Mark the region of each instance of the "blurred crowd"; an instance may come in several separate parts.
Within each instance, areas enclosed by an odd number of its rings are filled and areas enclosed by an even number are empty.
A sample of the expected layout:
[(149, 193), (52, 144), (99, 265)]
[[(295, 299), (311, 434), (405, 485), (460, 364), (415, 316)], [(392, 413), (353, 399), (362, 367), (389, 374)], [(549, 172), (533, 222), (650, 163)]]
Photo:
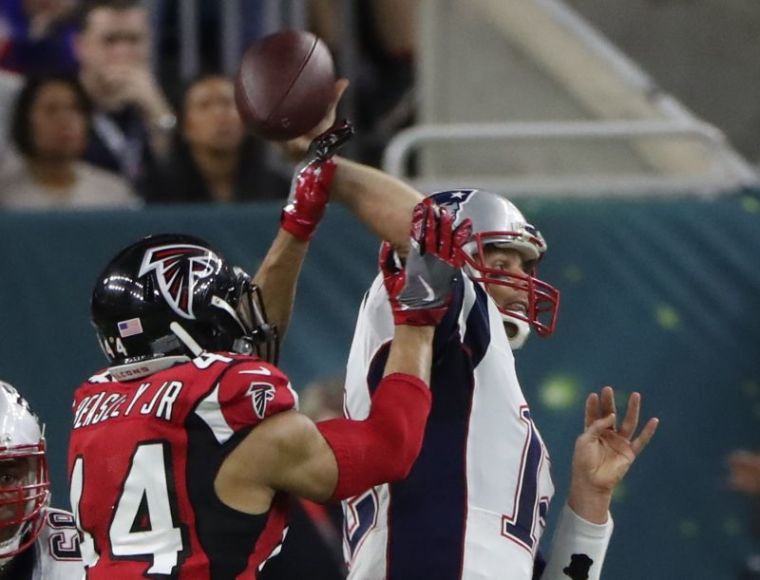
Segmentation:
[[(287, 197), (291, 170), (265, 142), (250, 134), (240, 119), (234, 101), (234, 80), (220, 70), (218, 55), (204, 49), (210, 36), (220, 36), (219, 3), (200, 0), (202, 69), (193, 79), (180, 79), (171, 31), (177, 29), (178, 2), (161, 1), (158, 21), (141, 0), (4, 0), (0, 6), (0, 209), (139, 208), (147, 204), (253, 202)], [(352, 85), (355, 123), (360, 131), (353, 157), (377, 165), (384, 145), (393, 133), (413, 120), (412, 98), (415, 1), (377, 0), (359, 5), (348, 17), (355, 23), (359, 64)], [(339, 31), (344, 3), (339, 0), (306, 0), (308, 26), (328, 43), (340, 64), (341, 45)], [(244, 1), (243, 47), (265, 33), (255, 12), (264, 4)]]

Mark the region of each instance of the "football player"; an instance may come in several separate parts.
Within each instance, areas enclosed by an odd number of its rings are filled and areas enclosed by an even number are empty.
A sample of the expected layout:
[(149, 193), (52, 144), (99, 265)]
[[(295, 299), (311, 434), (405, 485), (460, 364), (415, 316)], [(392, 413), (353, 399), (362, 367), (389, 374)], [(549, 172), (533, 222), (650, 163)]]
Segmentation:
[(50, 491), (43, 430), (38, 419), (15, 388), (7, 383), (0, 381), (0, 579), (61, 580), (82, 579), (84, 572), (79, 549), (79, 536), (71, 513), (49, 507)]
[(453, 229), (453, 217), (428, 202), (416, 207), (409, 254), (403, 267), (387, 251), (380, 259), (395, 323), (394, 343), (370, 413), (363, 421), (335, 419), (315, 424), (297, 411), (297, 397), (285, 375), (275, 365), (278, 337), (264, 310), (272, 306), (275, 320), (285, 325), (305, 245), (320, 219), (334, 165), (330, 157), (342, 134), (334, 131), (320, 141), (310, 162), (297, 175), (291, 201), (283, 212), (280, 231), (256, 278), (261, 288), (201, 240), (187, 236), (154, 236), (131, 245), (117, 255), (98, 278), (92, 297), (92, 319), (110, 365), (76, 390), (69, 462), (71, 504), (82, 536), (82, 555), (90, 578), (156, 577), (229, 579), (255, 576), (284, 538), (286, 492), (319, 502), (348, 497), (380, 483), (404, 478), (419, 449), (430, 402), (428, 384), (434, 325), (444, 316), (462, 264), (458, 247), (469, 235), (467, 221)]
[[(561, 515), (548, 564), (538, 548), (553, 487), (549, 472), (549, 456), (533, 420), (515, 371), (513, 351), (523, 344), (531, 329), (546, 337), (554, 330), (560, 292), (537, 277), (536, 266), (546, 252), (546, 241), (511, 202), (496, 194), (472, 188), (435, 193), (431, 198), (455, 217), (455, 225), (471, 219), (473, 235), (464, 246), (467, 274), (454, 288), (451, 306), (435, 333), (431, 385), (433, 404), (420, 455), (406, 480), (368, 489), (345, 502), (344, 548), (352, 580), (425, 578), (469, 580), (491, 578), (565, 580), (569, 577), (598, 579), (613, 526), (609, 511), (612, 492), (656, 430), (658, 419), (650, 419), (637, 435), (641, 395), (632, 394), (624, 420), (617, 422), (613, 390), (608, 387), (586, 399), (585, 429), (575, 446), (569, 496)], [(401, 259), (409, 247), (401, 233), (421, 194), (387, 174), (341, 158), (329, 194), (349, 207), (380, 237), (393, 243)], [(392, 320), (382, 280), (378, 277), (364, 299), (356, 327), (347, 370), (346, 407), (348, 417), (359, 421), (372, 411), (377, 384), (393, 341)]]

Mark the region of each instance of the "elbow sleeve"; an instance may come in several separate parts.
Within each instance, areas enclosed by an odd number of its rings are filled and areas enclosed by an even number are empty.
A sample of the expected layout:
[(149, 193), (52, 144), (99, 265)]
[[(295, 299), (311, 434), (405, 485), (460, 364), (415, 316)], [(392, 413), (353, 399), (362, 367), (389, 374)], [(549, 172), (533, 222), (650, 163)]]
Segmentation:
[(317, 427), (332, 449), (338, 465), (338, 481), (331, 499), (343, 499), (360, 493), (376, 485), (402, 479), (408, 474), (421, 449), (427, 419), (431, 405), (431, 393), (426, 383), (416, 377), (400, 373), (393, 373), (383, 378), (373, 398), (370, 415), (363, 421), (336, 419), (317, 423)]

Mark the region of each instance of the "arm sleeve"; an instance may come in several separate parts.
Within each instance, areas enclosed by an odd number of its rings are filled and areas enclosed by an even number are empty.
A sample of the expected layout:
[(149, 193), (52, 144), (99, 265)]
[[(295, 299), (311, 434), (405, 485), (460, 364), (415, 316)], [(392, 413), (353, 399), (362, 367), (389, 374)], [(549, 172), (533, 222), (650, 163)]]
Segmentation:
[(338, 419), (317, 423), (317, 427), (332, 449), (338, 465), (338, 480), (332, 499), (343, 499), (357, 494), (382, 483), (400, 480), (408, 475), (421, 448), (427, 419), (431, 405), (431, 394), (427, 384), (418, 378), (407, 374), (393, 373), (383, 378), (373, 398), (371, 411), (367, 419), (360, 421)]
[(554, 535), (551, 552), (545, 569), (540, 580), (566, 580), (570, 578), (587, 578), (591, 580), (599, 580), (606, 552), (613, 529), (612, 517), (608, 513), (608, 521), (604, 524), (594, 524), (577, 516), (569, 506), (565, 505)]

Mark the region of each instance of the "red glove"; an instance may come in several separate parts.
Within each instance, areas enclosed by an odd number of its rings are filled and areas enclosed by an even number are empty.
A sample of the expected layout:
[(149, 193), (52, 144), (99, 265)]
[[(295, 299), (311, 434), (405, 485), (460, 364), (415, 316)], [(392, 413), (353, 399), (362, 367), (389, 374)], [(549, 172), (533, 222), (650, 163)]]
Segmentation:
[(332, 158), (324, 161), (311, 163), (297, 173), (291, 186), (291, 191), (288, 204), (283, 208), (281, 216), (281, 227), (297, 238), (306, 241), (310, 240), (324, 213), (329, 200), (329, 189), (336, 169), (336, 165)]
[(281, 216), (281, 227), (297, 238), (306, 241), (310, 240), (324, 213), (329, 200), (329, 191), (336, 168), (336, 165), (332, 158), (338, 150), (353, 134), (353, 128), (349, 123), (344, 121), (318, 136), (313, 140), (307, 155), (293, 179), (287, 205), (283, 209)]
[(413, 213), (409, 254), (404, 265), (388, 242), (382, 244), (380, 256), (380, 265), (393, 314), (395, 324), (419, 326), (437, 325), (445, 314), (451, 299), (451, 288), (461, 272), (464, 261), (462, 246), (471, 238), (471, 223), (469, 218), (454, 228), (454, 217), (444, 209), (437, 206), (429, 198), (416, 205)]

